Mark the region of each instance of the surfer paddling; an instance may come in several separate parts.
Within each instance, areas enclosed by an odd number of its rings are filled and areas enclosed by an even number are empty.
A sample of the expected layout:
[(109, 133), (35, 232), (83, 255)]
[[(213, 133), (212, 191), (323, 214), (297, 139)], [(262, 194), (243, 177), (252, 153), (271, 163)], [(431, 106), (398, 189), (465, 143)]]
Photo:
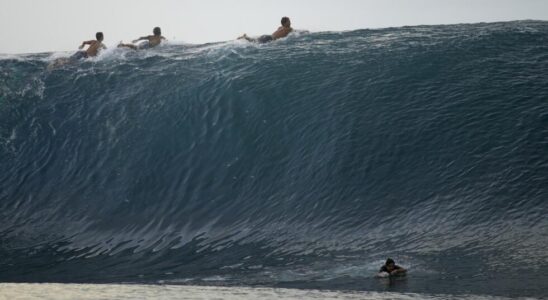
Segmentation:
[(106, 47), (102, 42), (104, 38), (104, 36), (102, 32), (97, 32), (96, 35), (96, 40), (83, 41), (81, 45), (80, 44), (79, 49), (83, 49), (86, 45), (90, 45), (89, 46), (85, 51), (79, 51), (74, 54), (71, 58), (74, 59), (81, 59), (86, 58), (93, 57), (97, 56), (100, 50), (105, 49), (106, 49)]
[(394, 260), (390, 258), (388, 258), (385, 263), (380, 269), (376, 277), (402, 276), (406, 275), (407, 270), (397, 265), (396, 265)]
[[(102, 42), (104, 38), (103, 32), (96, 32), (96, 40), (83, 41), (81, 45), (78, 48), (82, 51), (79, 51), (67, 58), (60, 58), (51, 63), (48, 67), (48, 71), (58, 67), (71, 63), (73, 63), (79, 60), (97, 56), (101, 50), (107, 48)], [(87, 50), (82, 50), (87, 44), (88, 46)]]
[(244, 39), (250, 42), (265, 43), (273, 41), (278, 39), (287, 37), (293, 30), (291, 26), (291, 22), (289, 18), (284, 16), (281, 20), (281, 25), (273, 34), (269, 35), (263, 35), (257, 38), (251, 38), (246, 35), (248, 34), (244, 34), (241, 36), (237, 38), (239, 39)]
[[(153, 35), (144, 36), (132, 41), (132, 44), (125, 44), (121, 42), (118, 46), (118, 48), (124, 47), (133, 49), (134, 50), (143, 49), (147, 49), (152, 48), (159, 45), (163, 40), (167, 39), (161, 35), (161, 28), (156, 26), (153, 30)], [(134, 44), (140, 41), (146, 41), (144, 42), (136, 45)]]

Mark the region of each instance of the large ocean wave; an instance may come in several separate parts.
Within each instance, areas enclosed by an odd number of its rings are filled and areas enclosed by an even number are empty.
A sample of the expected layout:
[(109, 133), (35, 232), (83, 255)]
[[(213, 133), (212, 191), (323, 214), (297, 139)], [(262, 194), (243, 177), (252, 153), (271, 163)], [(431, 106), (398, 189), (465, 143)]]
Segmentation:
[[(55, 54), (20, 55), (0, 58), (0, 281), (99, 282), (181, 282), (351, 289), (390, 289), (396, 291), (505, 294), (509, 295), (545, 295), (548, 240), (548, 22), (529, 21), (487, 24), (406, 27), (386, 29), (300, 34), (262, 46), (238, 41), (200, 45), (169, 45), (145, 52), (112, 49), (93, 59), (52, 70), (46, 68)], [(387, 285), (370, 277), (388, 255), (410, 269), (409, 279)]]

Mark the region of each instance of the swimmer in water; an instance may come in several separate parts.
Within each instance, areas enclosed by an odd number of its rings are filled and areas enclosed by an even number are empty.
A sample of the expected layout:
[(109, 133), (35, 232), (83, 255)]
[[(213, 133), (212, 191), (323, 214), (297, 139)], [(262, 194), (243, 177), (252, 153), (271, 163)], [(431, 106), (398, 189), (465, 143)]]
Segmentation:
[(380, 269), (376, 277), (400, 276), (402, 276), (406, 275), (407, 270), (395, 264), (394, 260), (390, 258), (388, 258), (385, 263)]

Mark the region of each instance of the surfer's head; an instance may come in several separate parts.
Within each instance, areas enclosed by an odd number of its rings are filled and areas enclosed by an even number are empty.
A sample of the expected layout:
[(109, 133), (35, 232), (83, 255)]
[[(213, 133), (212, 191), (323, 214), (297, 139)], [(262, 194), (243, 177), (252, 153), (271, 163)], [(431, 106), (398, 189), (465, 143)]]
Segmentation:
[(96, 39), (97, 41), (101, 41), (105, 38), (104, 37), (102, 32), (97, 32), (96, 35)]
[(395, 261), (393, 259), (389, 258), (386, 261), (385, 265), (389, 272), (395, 269)]
[(153, 30), (153, 34), (156, 36), (160, 36), (161, 35), (161, 31), (160, 27), (155, 27)]
[(289, 18), (287, 17), (283, 17), (281, 20), (281, 25), (285, 27), (289, 27), (291, 26), (291, 22)]

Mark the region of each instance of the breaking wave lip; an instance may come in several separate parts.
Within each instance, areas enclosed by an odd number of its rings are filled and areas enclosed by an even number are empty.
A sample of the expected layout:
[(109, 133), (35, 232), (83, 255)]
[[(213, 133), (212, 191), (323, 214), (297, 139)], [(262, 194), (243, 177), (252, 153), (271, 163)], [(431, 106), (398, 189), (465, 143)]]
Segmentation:
[[(95, 59), (47, 72), (45, 66), (59, 55), (50, 53), (0, 58), (0, 188), (0, 256), (8, 258), (0, 264), (1, 281), (118, 282), (176, 281), (204, 282), (292, 287), (462, 293), (466, 292), (539, 296), (545, 288), (542, 262), (548, 260), (546, 230), (548, 160), (546, 156), (548, 92), (547, 21), (412, 27), (298, 34), (265, 46), (235, 41), (195, 45), (169, 44), (145, 53), (111, 48)], [(417, 280), (386, 287), (371, 277), (387, 255), (409, 268)], [(514, 278), (528, 279), (529, 287)], [(538, 268), (523, 269), (539, 263)]]

